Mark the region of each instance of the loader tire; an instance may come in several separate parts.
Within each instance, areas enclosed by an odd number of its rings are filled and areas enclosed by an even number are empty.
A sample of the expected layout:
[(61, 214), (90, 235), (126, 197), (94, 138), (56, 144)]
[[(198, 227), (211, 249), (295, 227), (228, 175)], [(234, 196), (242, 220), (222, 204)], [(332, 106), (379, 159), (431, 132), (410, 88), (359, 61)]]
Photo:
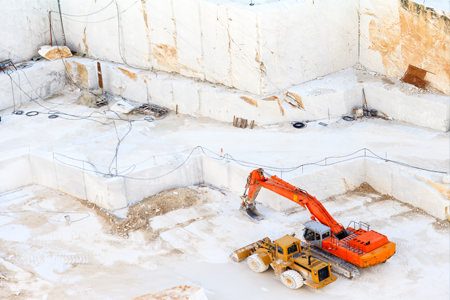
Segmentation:
[(247, 258), (247, 264), (252, 271), (259, 273), (261, 273), (267, 270), (269, 266), (270, 265), (265, 265), (261, 258), (256, 254), (253, 254)]
[(297, 289), (303, 286), (304, 282), (303, 277), (297, 272), (293, 270), (289, 270), (284, 272), (280, 275), (280, 279), (283, 284), (287, 287), (291, 289)]

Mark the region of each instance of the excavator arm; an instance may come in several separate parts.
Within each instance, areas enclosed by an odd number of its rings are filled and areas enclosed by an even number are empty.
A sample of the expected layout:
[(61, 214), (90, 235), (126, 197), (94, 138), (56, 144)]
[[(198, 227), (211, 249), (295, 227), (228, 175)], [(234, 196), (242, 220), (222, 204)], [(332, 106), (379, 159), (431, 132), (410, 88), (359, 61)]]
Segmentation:
[(334, 219), (320, 202), (316, 198), (305, 191), (286, 182), (275, 175), (268, 177), (264, 177), (264, 170), (260, 168), (252, 171), (248, 177), (246, 187), (244, 194), (241, 198), (243, 201), (241, 207), (241, 209), (245, 210), (250, 217), (258, 219), (260, 215), (255, 208), (255, 200), (262, 187), (272, 191), (300, 205), (306, 209), (312, 214), (311, 218), (329, 227), (332, 233), (336, 236), (346, 235), (345, 228)]

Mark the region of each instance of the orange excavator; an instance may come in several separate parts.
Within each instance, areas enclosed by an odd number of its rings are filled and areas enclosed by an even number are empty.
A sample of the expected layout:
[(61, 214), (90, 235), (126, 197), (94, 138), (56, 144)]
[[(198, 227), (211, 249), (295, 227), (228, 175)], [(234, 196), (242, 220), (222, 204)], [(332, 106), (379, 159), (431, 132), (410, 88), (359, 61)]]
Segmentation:
[(304, 238), (310, 245), (314, 255), (318, 258), (332, 263), (334, 271), (350, 278), (358, 276), (360, 272), (354, 266), (364, 268), (376, 265), (384, 262), (392, 256), (395, 252), (395, 243), (389, 241), (387, 237), (375, 231), (371, 230), (369, 225), (365, 223), (352, 221), (346, 229), (332, 217), (321, 203), (316, 198), (305, 191), (288, 183), (276, 176), (264, 177), (264, 170), (260, 168), (252, 171), (248, 177), (246, 187), (242, 198), (241, 210), (245, 211), (251, 218), (258, 220), (263, 218), (256, 209), (255, 204), (255, 200), (262, 187), (263, 187), (283, 196), (307, 209), (311, 214), (311, 220), (305, 223)]

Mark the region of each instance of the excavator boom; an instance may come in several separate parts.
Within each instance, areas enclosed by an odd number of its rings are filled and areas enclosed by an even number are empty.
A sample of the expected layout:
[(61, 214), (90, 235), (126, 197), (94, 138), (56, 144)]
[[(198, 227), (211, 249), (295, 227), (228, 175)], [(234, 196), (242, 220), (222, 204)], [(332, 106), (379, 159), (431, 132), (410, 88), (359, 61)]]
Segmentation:
[(244, 191), (242, 207), (247, 210), (250, 217), (261, 215), (256, 211), (254, 203), (257, 196), (262, 186), (263, 187), (276, 193), (300, 205), (306, 209), (311, 213), (313, 219), (316, 220), (330, 228), (333, 234), (338, 235), (345, 235), (345, 228), (334, 219), (320, 202), (316, 198), (305, 191), (292, 185), (285, 181), (274, 175), (267, 178), (264, 175), (263, 169), (258, 169), (251, 172), (247, 180), (246, 190), (248, 188), (248, 195), (246, 195)]

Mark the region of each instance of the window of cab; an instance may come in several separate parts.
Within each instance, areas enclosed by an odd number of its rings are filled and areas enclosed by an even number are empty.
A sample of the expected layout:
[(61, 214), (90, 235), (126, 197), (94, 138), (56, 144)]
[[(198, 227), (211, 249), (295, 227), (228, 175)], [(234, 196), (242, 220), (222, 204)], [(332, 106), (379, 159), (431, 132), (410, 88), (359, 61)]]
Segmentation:
[(279, 246), (277, 246), (278, 252), (278, 253), (283, 254), (284, 253), (282, 248)]
[(293, 244), (287, 249), (288, 255), (294, 253), (298, 251), (297, 243), (296, 245), (295, 243)]
[(310, 241), (314, 240), (314, 232), (308, 229), (306, 229), (305, 235), (304, 235), (306, 240)]

